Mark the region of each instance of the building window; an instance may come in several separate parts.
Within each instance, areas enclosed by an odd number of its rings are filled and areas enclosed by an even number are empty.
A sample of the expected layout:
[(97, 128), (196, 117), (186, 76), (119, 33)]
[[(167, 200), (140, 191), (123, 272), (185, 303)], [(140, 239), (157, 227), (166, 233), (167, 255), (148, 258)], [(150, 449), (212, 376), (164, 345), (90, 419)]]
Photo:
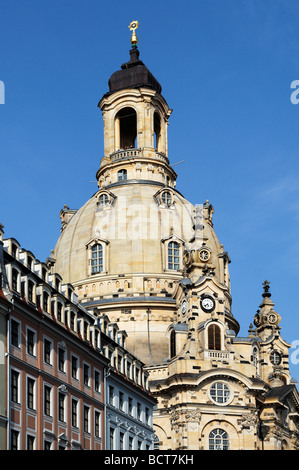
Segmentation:
[(112, 406), (114, 406), (114, 399), (115, 395), (114, 392), (114, 388), (113, 386), (109, 386), (109, 404)]
[(75, 331), (75, 320), (76, 316), (74, 312), (71, 312), (70, 317), (70, 327), (72, 331)]
[(57, 320), (61, 322), (63, 321), (62, 316), (62, 307), (63, 307), (61, 303), (59, 302), (58, 301), (57, 308)]
[(115, 118), (115, 147), (116, 151), (126, 149), (132, 148), (136, 148), (137, 132), (137, 116), (136, 112), (133, 108), (129, 107), (125, 107), (118, 112)]
[(35, 446), (35, 437), (31, 435), (27, 435), (27, 450), (34, 450)]
[(122, 432), (120, 432), (119, 443), (119, 448), (120, 450), (124, 450), (124, 446), (125, 434)]
[(219, 326), (215, 324), (213, 324), (208, 327), (208, 349), (213, 350), (221, 350), (221, 330)]
[(128, 403), (128, 412), (130, 416), (133, 416), (133, 399), (130, 397), (129, 396)]
[(95, 391), (99, 393), (101, 393), (101, 373), (99, 371), (95, 371), (94, 378), (94, 383)]
[(101, 194), (98, 199), (99, 203), (100, 206), (104, 206), (109, 204), (109, 199), (108, 195), (104, 193), (105, 194)]
[(161, 146), (161, 119), (160, 115), (156, 112), (154, 114), (154, 145), (156, 150), (159, 151)]
[(43, 310), (46, 312), (48, 312), (49, 294), (45, 292), (43, 294)]
[(96, 244), (92, 247), (91, 252), (91, 270), (92, 274), (98, 273), (103, 271), (103, 246), (100, 244)]
[(61, 348), (58, 348), (58, 368), (60, 372), (65, 372), (65, 350)]
[(27, 378), (27, 407), (32, 410), (35, 409), (34, 402), (34, 394), (35, 384), (35, 380), (31, 378)]
[(89, 365), (85, 364), (83, 366), (83, 376), (84, 384), (85, 386), (89, 386), (90, 376), (90, 369)]
[(119, 394), (119, 409), (122, 411), (124, 411), (124, 393), (120, 391)]
[(100, 427), (101, 421), (101, 413), (99, 411), (95, 411), (95, 437), (100, 437), (101, 435), (101, 425)]
[(150, 425), (150, 412), (148, 408), (146, 406), (145, 411), (145, 423), (148, 425)]
[(44, 443), (44, 450), (51, 450), (52, 444), (50, 441), (45, 440)]
[(29, 329), (27, 329), (27, 353), (32, 356), (35, 356), (36, 340), (36, 336), (35, 332)]
[(59, 421), (64, 422), (65, 422), (65, 394), (60, 392), (59, 391), (58, 398), (58, 417)]
[(228, 450), (229, 448), (229, 443), (228, 434), (222, 429), (218, 428), (213, 430), (212, 430), (209, 435), (209, 450)]
[(172, 196), (170, 192), (168, 191), (164, 191), (161, 196), (162, 202), (167, 205), (170, 205), (172, 202)]
[(88, 334), (89, 326), (88, 322), (84, 321), (83, 331), (84, 339), (84, 340), (88, 341)]
[(78, 367), (78, 358), (74, 356), (73, 355), (71, 359), (72, 369), (72, 378), (77, 379)]
[(44, 341), (44, 362), (47, 364), (51, 365), (51, 355), (52, 345), (50, 341), (46, 339)]
[(176, 353), (176, 335), (174, 330), (172, 330), (170, 334), (170, 356), (171, 358), (175, 357)]
[(13, 450), (18, 450), (19, 446), (19, 432), (15, 430), (11, 430), (10, 437), (11, 442), (10, 443), (10, 449)]
[(77, 428), (78, 426), (78, 401), (76, 399), (72, 399), (72, 426)]
[(140, 403), (137, 403), (137, 418), (140, 422), (141, 421), (142, 413), (142, 407)]
[(228, 402), (230, 398), (230, 391), (229, 387), (225, 384), (221, 382), (216, 382), (211, 386), (210, 391), (210, 396), (213, 401), (218, 404), (224, 404)]
[(115, 439), (115, 429), (111, 427), (110, 428), (109, 436), (110, 446), (110, 450), (113, 450), (114, 449)]
[(51, 387), (50, 387), (46, 385), (44, 387), (44, 414), (47, 416), (51, 416)]
[(20, 323), (14, 320), (11, 320), (11, 344), (14, 346), (19, 348), (20, 346)]
[(18, 283), (19, 273), (16, 269), (12, 269), (12, 288), (15, 292), (19, 292)]
[(84, 405), (84, 413), (83, 411), (84, 419), (84, 432), (89, 432), (89, 416), (90, 410), (88, 406)]
[(175, 270), (179, 270), (179, 245), (177, 242), (171, 241), (173, 242), (169, 242), (168, 247), (168, 269)]
[(123, 170), (119, 170), (118, 173), (118, 181), (122, 181), (127, 180), (127, 170), (125, 169), (121, 169)]
[(11, 373), (11, 400), (15, 403), (19, 403), (19, 379), (20, 375), (18, 371), (12, 370)]
[(29, 279), (28, 286), (28, 300), (31, 302), (33, 302), (33, 297), (34, 287), (34, 283), (30, 280)]

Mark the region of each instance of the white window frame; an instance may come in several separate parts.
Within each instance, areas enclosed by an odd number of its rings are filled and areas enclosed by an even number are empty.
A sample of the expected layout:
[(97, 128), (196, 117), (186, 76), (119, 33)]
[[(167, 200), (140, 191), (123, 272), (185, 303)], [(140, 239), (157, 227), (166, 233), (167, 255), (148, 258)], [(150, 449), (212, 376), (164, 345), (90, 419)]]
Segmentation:
[[(9, 390), (10, 402), (15, 405), (21, 404), (22, 397), (21, 396), (21, 370), (18, 369), (14, 367), (11, 367), (10, 372), (10, 379)], [(16, 372), (18, 374), (17, 381), (17, 401), (13, 401), (12, 398), (12, 372)]]
[[(91, 365), (88, 363), (84, 361), (83, 362), (83, 383), (84, 387), (86, 387), (90, 388), (91, 380)], [(87, 367), (88, 373), (87, 385), (85, 382), (85, 367)]]
[[(102, 437), (102, 410), (98, 409), (99, 408), (94, 408), (94, 435), (96, 439), (101, 439)], [(99, 415), (99, 435), (96, 435), (96, 413), (100, 414)]]
[[(79, 381), (80, 377), (79, 376), (80, 364), (80, 360), (79, 356), (75, 354), (72, 351), (71, 356), (71, 379), (78, 381)], [(72, 364), (73, 366), (73, 360), (72, 362), (73, 357), (77, 359), (76, 378), (72, 374), (73, 369)]]
[[(29, 411), (36, 411), (37, 409), (37, 382), (36, 378), (32, 376), (27, 374), (26, 377), (26, 410)], [(34, 384), (33, 385), (33, 408), (29, 408), (28, 405), (28, 379), (29, 379), (33, 380)]]
[[(100, 275), (107, 274), (108, 259), (109, 253), (108, 246), (109, 248), (109, 241), (98, 237), (96, 237), (88, 242), (86, 245), (88, 258), (88, 276), (95, 276)], [(102, 247), (102, 269), (101, 271), (93, 272), (92, 267), (93, 267), (92, 262), (94, 258), (92, 256), (93, 251), (92, 253), (93, 248), (97, 245), (101, 245)]]
[[(49, 337), (45, 335), (44, 334), (43, 341), (43, 364), (47, 366), (53, 367), (53, 340)], [(50, 362), (46, 362), (45, 359), (45, 341), (48, 341), (50, 344)]]
[[(53, 385), (49, 384), (51, 383), (44, 382), (43, 387), (43, 418), (46, 419), (52, 419), (53, 417)], [(45, 414), (45, 387), (49, 388), (50, 390), (50, 414)]]
[[(11, 317), (10, 320), (10, 336), (9, 341), (10, 339), (10, 344), (11, 346), (20, 350), (21, 348), (21, 321), (14, 317)], [(13, 321), (18, 324), (18, 332), (17, 330), (18, 338), (18, 345), (14, 345), (12, 342), (12, 321)]]
[[(30, 357), (36, 358), (37, 356), (37, 331), (33, 328), (32, 327), (27, 325), (26, 328), (26, 355), (28, 355)], [(34, 334), (33, 347), (33, 353), (28, 352), (28, 331), (30, 331)]]
[[(102, 394), (102, 371), (96, 368), (94, 368), (94, 392), (100, 395)], [(96, 382), (95, 378), (96, 374), (99, 374), (99, 390), (96, 389)]]

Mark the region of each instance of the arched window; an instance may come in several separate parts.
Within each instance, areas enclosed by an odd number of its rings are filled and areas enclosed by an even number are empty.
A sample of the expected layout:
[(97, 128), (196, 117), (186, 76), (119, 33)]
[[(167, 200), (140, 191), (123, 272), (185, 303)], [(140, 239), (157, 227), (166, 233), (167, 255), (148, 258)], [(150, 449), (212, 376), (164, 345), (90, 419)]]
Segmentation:
[(219, 326), (215, 324), (211, 324), (208, 328), (208, 349), (213, 350), (221, 350), (221, 331)]
[(132, 108), (126, 107), (119, 111), (116, 116), (115, 121), (116, 141), (115, 139), (116, 150), (123, 149), (132, 148), (136, 148), (137, 126), (137, 116), (135, 110)]
[(161, 131), (161, 120), (160, 116), (156, 111), (154, 114), (154, 133), (155, 143), (154, 141), (155, 149), (158, 151), (160, 151), (160, 147)]
[(223, 429), (219, 428), (212, 430), (209, 435), (209, 450), (229, 450), (229, 443), (228, 434)]
[(93, 274), (98, 273), (103, 271), (103, 248), (101, 244), (96, 244), (92, 247), (91, 254), (92, 252), (91, 263), (91, 273)]
[(177, 242), (171, 241), (173, 242), (169, 242), (168, 247), (168, 269), (175, 270), (179, 270), (180, 265), (179, 260), (179, 245)]
[(118, 173), (118, 181), (128, 180), (127, 179), (127, 170), (125, 169), (121, 169), (123, 170), (119, 170)]
[(171, 358), (175, 357), (176, 353), (176, 341), (175, 332), (176, 331), (172, 330), (170, 336), (170, 356)]

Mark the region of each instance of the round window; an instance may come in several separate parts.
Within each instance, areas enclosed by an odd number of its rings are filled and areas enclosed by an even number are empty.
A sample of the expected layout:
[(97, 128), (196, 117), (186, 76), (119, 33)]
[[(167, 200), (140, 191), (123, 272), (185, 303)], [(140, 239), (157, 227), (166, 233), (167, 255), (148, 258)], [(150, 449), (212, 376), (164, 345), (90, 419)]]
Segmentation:
[(216, 382), (211, 386), (210, 391), (210, 398), (217, 404), (226, 404), (229, 402), (231, 397), (231, 393), (229, 388), (225, 383), (221, 382)]

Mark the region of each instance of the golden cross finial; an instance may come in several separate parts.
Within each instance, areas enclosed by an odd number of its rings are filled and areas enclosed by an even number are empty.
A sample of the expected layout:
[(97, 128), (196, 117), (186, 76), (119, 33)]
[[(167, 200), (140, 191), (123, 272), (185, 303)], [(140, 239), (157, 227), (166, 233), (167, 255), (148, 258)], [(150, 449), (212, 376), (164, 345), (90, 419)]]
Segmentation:
[(133, 47), (136, 47), (137, 45), (138, 39), (136, 35), (135, 31), (138, 27), (139, 25), (138, 21), (135, 20), (130, 23), (129, 28), (132, 32), (131, 43)]

